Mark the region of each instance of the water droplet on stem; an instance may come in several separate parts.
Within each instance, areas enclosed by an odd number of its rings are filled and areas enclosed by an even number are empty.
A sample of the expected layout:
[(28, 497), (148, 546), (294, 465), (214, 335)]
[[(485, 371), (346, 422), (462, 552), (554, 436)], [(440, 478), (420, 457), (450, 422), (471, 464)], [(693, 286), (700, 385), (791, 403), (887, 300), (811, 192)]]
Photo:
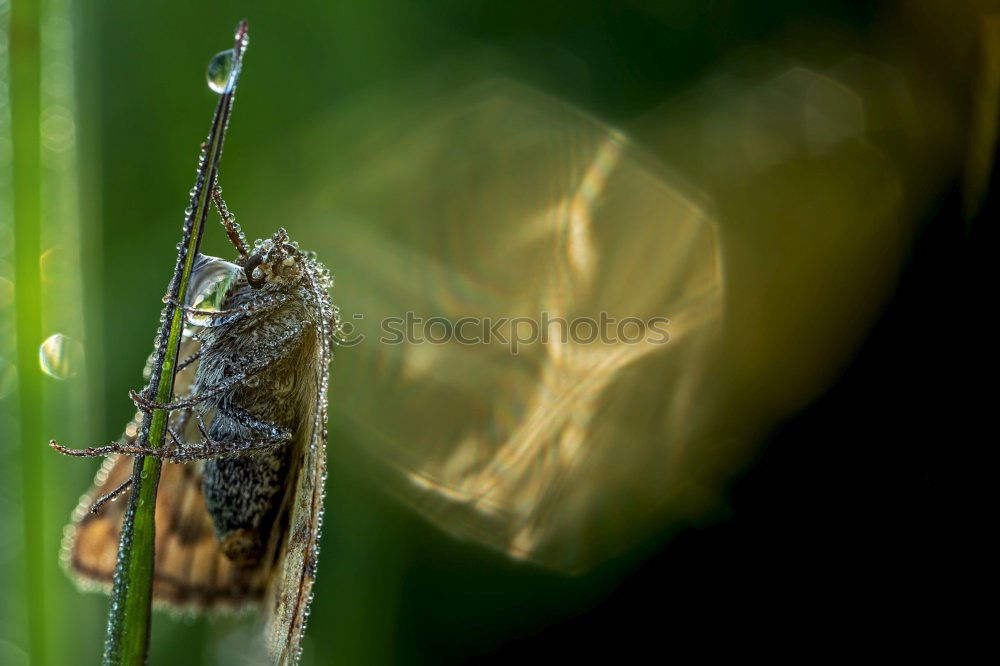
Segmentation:
[(210, 89), (219, 94), (224, 94), (231, 91), (235, 80), (234, 73), (235, 55), (233, 50), (229, 49), (221, 52), (212, 57), (208, 65), (206, 73), (207, 82)]

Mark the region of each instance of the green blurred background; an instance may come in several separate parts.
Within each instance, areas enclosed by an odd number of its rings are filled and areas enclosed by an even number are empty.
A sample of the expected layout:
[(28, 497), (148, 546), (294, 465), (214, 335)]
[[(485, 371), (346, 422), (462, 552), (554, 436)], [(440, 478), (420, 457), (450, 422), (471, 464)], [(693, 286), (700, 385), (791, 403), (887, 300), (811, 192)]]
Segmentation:
[[(298, 210), (348, 172), (369, 143), (401, 160), (379, 137), (383, 125), (406, 125), (411, 102), (426, 112), (470, 83), (505, 78), (542, 90), (630, 133), (646, 153), (669, 165), (712, 200), (721, 220), (728, 275), (748, 278), (728, 316), (741, 327), (721, 352), (727, 419), (716, 435), (741, 441), (718, 476), (720, 500), (686, 523), (670, 526), (584, 576), (564, 578), (448, 538), (332, 460), (322, 558), (304, 663), (447, 663), (477, 658), (511, 661), (545, 653), (568, 658), (610, 645), (625, 652), (655, 645), (665, 656), (755, 634), (765, 643), (772, 632), (832, 632), (834, 607), (871, 593), (877, 579), (890, 586), (887, 615), (905, 604), (891, 561), (913, 543), (910, 529), (933, 491), (926, 452), (906, 424), (890, 431), (876, 426), (920, 406), (923, 395), (896, 389), (923, 296), (948, 311), (951, 293), (927, 276), (958, 263), (938, 255), (989, 209), (998, 81), (996, 11), (990, 2), (847, 2), (839, 0), (572, 2), (279, 3), (261, 2), (0, 3), (4, 34), (0, 96), (0, 663), (93, 663), (101, 653), (107, 598), (78, 592), (57, 565), (61, 529), (98, 464), (57, 457), (43, 445), (50, 436), (78, 447), (115, 438), (133, 412), (125, 391), (139, 385), (196, 160), (215, 99), (203, 82), (210, 55), (226, 47), (238, 18), (249, 18), (252, 37), (221, 169), (226, 198), (251, 238), (294, 224)], [(711, 124), (746, 90), (798, 68), (830, 74), (864, 101), (865, 129), (844, 153), (814, 149), (813, 161), (788, 163), (785, 171), (728, 164), (729, 124)], [(151, 663), (229, 663), (249, 625), (235, 621), (178, 621), (155, 615)], [(37, 344), (56, 330), (72, 338), (60, 352), (72, 376), (59, 382), (36, 369)], [(321, 258), (335, 253), (339, 230), (336, 219), (305, 234)], [(828, 214), (822, 235), (805, 234), (794, 221)], [(917, 498), (899, 516), (888, 510), (895, 489)], [(781, 96), (763, 111), (778, 118), (766, 137), (783, 136)], [(210, 232), (203, 251), (229, 256), (222, 234)], [(33, 280), (18, 281), (46, 248), (54, 248)], [(819, 397), (819, 402), (775, 430), (772, 424)], [(41, 66), (32, 69), (33, 34), (40, 35)], [(862, 623), (877, 622), (873, 611), (856, 609)], [(362, 278), (337, 271), (340, 285)], [(873, 516), (883, 516), (889, 533), (876, 529)]]

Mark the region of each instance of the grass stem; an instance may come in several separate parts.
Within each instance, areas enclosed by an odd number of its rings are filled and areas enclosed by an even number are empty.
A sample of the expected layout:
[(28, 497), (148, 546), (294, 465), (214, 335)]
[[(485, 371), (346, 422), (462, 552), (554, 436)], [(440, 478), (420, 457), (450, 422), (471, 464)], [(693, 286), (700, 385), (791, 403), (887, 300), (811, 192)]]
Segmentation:
[[(153, 457), (136, 457), (133, 469), (132, 487), (123, 522), (117, 562), (113, 582), (103, 662), (109, 665), (144, 663), (148, 651), (153, 580), (156, 496), (162, 461)], [(164, 306), (162, 323), (157, 339), (152, 371), (145, 395), (162, 404), (171, 401), (177, 360), (184, 323), (183, 311), (173, 304), (185, 302), (193, 264), (198, 253), (211, 201), (211, 193), (216, 180), (226, 131), (247, 38), (247, 24), (243, 21), (236, 31), (232, 83), (219, 99), (208, 138), (202, 148), (197, 177), (186, 214), (182, 238), (169, 291), (172, 300)], [(164, 444), (168, 415), (163, 409), (145, 413), (139, 443), (156, 449)]]

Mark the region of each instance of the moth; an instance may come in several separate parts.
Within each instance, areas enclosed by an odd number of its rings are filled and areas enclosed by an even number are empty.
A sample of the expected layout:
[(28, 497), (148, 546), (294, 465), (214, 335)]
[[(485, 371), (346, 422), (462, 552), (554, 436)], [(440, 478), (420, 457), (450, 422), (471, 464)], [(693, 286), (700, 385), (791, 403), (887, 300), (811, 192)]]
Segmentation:
[[(161, 406), (132, 391), (138, 411), (119, 440), (108, 446), (73, 451), (52, 443), (60, 452), (75, 455), (108, 455), (90, 491), (82, 497), (65, 532), (61, 557), (65, 566), (84, 587), (111, 588), (124, 504), (110, 501), (127, 490), (134, 455), (155, 455), (172, 464), (164, 465), (157, 498), (153, 596), (156, 605), (180, 612), (242, 611), (261, 606), (265, 615), (267, 648), (277, 663), (296, 662), (309, 610), (317, 562), (326, 468), (326, 399), (333, 338), (339, 327), (339, 313), (329, 298), (330, 274), (312, 253), (301, 251), (283, 228), (249, 248), (216, 189), (214, 197), (228, 235), (239, 254), (237, 264), (200, 254), (192, 274), (188, 303), (182, 305), (189, 323), (181, 346), (173, 402)], [(170, 410), (165, 447), (155, 450), (140, 446), (137, 439), (143, 412), (157, 407)], [(194, 307), (214, 300), (218, 310)]]
[[(440, 99), (438, 112), (381, 135), (379, 149), (366, 148), (351, 165), (331, 164), (312, 176), (336, 187), (312, 185), (313, 196), (301, 196), (304, 220), (337, 219), (338, 242), (323, 248), (323, 255), (341, 271), (367, 277), (350, 285), (351, 310), (364, 312), (369, 338), (338, 359), (337, 380), (351, 385), (329, 409), (345, 444), (337, 449), (337, 465), (358, 471), (445, 532), (552, 570), (580, 572), (622, 551), (675, 499), (703, 414), (694, 407), (723, 298), (719, 254), (711, 215), (695, 196), (648, 163), (622, 134), (555, 100), (507, 82)], [(165, 466), (158, 499), (154, 594), (161, 605), (184, 610), (239, 610), (263, 603), (273, 655), (294, 655), (300, 643), (315, 567), (325, 470), (326, 368), (331, 343), (342, 338), (340, 316), (330, 303), (325, 343), (300, 356), (315, 364), (296, 375), (301, 395), (294, 428), (253, 400), (263, 388), (238, 384), (236, 406), (295, 434), (284, 446), (300, 455), (295, 472), (286, 473), (277, 518), (255, 533), (220, 531), (211, 508), (213, 459)], [(220, 350), (242, 303), (255, 313), (240, 320), (237, 338), (251, 349), (286, 335), (270, 321), (280, 313), (254, 301), (267, 295), (253, 285), (274, 272), (275, 260), (254, 254), (261, 245), (234, 264), (211, 258), (200, 264), (188, 305), (193, 326), (180, 358), (202, 353), (179, 372), (174, 388), (180, 402), (210, 390), (209, 350)], [(384, 342), (376, 325), (410, 311), (422, 317), (549, 316), (569, 321), (580, 315), (670, 319), (670, 344), (588, 344), (553, 333), (548, 344), (528, 344), (516, 356), (502, 342), (429, 344)], [(63, 551), (68, 568), (89, 585), (109, 585), (123, 506), (111, 502), (88, 514), (95, 499), (113, 492), (128, 476), (127, 458), (106, 461), (94, 487), (77, 508)], [(174, 411), (170, 428), (188, 443), (215, 436), (220, 396)], [(199, 310), (199, 299), (234, 275), (215, 312)], [(310, 292), (325, 295), (320, 267), (315, 288), (295, 291), (304, 302)], [(133, 446), (139, 420), (129, 424), (120, 446)], [(265, 218), (285, 214), (264, 200), (258, 212)], [(253, 557), (259, 548), (262, 560), (242, 567), (229, 555)], [(621, 510), (638, 504), (649, 513)], [(226, 227), (238, 250), (238, 232)], [(260, 373), (261, 386), (275, 378)], [(344, 137), (323, 137), (331, 146)]]

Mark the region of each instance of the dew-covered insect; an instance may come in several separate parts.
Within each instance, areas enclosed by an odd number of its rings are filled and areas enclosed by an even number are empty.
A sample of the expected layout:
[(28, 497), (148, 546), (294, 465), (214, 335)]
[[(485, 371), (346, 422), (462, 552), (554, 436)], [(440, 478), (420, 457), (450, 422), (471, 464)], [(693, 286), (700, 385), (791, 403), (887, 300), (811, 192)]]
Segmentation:
[[(135, 392), (131, 394), (139, 411), (119, 441), (105, 447), (71, 450), (52, 443), (61, 452), (76, 455), (109, 455), (90, 492), (82, 498), (67, 529), (62, 552), (63, 563), (86, 585), (107, 587), (111, 584), (124, 506), (107, 501), (127, 490), (132, 455), (152, 455), (177, 464), (163, 468), (157, 500), (153, 597), (160, 606), (191, 612), (263, 607), (267, 625), (265, 635), (271, 655), (281, 663), (296, 661), (309, 607), (317, 560), (326, 468), (325, 459), (328, 369), (333, 338), (339, 328), (338, 312), (329, 299), (330, 274), (312, 253), (302, 252), (283, 229), (249, 247), (216, 190), (215, 199), (228, 234), (240, 255), (236, 264), (203, 255), (196, 262), (185, 310), (189, 323), (181, 350), (173, 402), (162, 406)], [(137, 444), (142, 412), (155, 408), (170, 410), (167, 442), (162, 449), (148, 449)]]

